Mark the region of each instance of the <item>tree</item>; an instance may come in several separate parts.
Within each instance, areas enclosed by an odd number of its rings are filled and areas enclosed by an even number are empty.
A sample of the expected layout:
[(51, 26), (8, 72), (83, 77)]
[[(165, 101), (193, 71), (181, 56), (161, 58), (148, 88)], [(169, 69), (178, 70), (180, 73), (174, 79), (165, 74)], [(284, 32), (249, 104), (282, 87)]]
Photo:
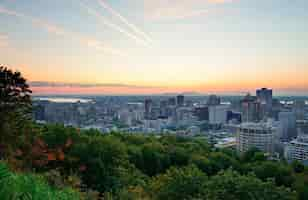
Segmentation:
[[(20, 72), (14, 72), (11, 70), (2, 66), (0, 68), (0, 108), (1, 118), (5, 117), (4, 113), (5, 114), (10, 113), (14, 111), (23, 111), (31, 106), (31, 98), (30, 94), (33, 92), (29, 89), (29, 86), (26, 81), (26, 79), (22, 76)], [(21, 113), (24, 114), (26, 113)]]
[(227, 169), (231, 167), (234, 169), (239, 169), (240, 167), (238, 162), (233, 158), (221, 152), (214, 152), (210, 154), (209, 158), (211, 166), (211, 172), (213, 173), (209, 175), (211, 175), (215, 174), (221, 170)]
[(266, 161), (268, 162), (256, 163), (256, 164), (252, 166), (252, 170), (258, 178), (259, 178), (264, 181), (265, 181), (270, 178), (273, 178), (278, 186), (284, 186), (289, 187), (293, 184), (295, 180), (293, 175), (292, 172), (291, 168), (280, 163), (272, 162)]
[(193, 165), (182, 168), (177, 168), (173, 167), (169, 169), (166, 173), (158, 176), (154, 178), (150, 184), (150, 188), (152, 199), (157, 200), (161, 199), (176, 200), (193, 199), (197, 199), (202, 197), (202, 193), (204, 189), (207, 180), (207, 176), (203, 173), (196, 167)]
[(217, 200), (235, 200), (233, 199), (242, 200), (252, 199), (257, 200), (295, 200), (295, 194), (288, 189), (283, 187), (279, 187), (275, 186), (274, 182), (270, 181), (263, 182), (259, 179), (252, 175), (243, 176), (236, 172), (228, 170), (224, 172), (223, 171), (218, 174), (210, 179), (206, 186), (204, 199)]
[(0, 69), (0, 133), (0, 144), (1, 152), (6, 151), (9, 145), (18, 140), (16, 137), (21, 128), (25, 125), (25, 121), (27, 121), (31, 117), (30, 113), (31, 109), (31, 95), (32, 91), (30, 90), (25, 78), (21, 74), (20, 72), (15, 72), (5, 67), (1, 66)]
[(291, 165), (293, 169), (294, 172), (296, 173), (300, 173), (304, 172), (305, 168), (305, 167), (301, 162), (294, 160), (296, 161), (293, 161)]
[(200, 170), (208, 175), (210, 175), (214, 174), (213, 170), (213, 166), (209, 159), (203, 156), (197, 155), (193, 155), (191, 159), (191, 162), (199, 168)]
[(144, 164), (143, 169), (140, 170), (149, 176), (154, 176), (165, 171), (170, 165), (170, 162), (168, 154), (164, 152), (164, 146), (159, 143), (149, 143), (145, 145), (144, 145), (142, 149), (143, 163)]
[(260, 160), (260, 156), (261, 158), (261, 160), (266, 160), (261, 156), (262, 152), (260, 150), (254, 147), (252, 148), (251, 148), (243, 154), (241, 158), (243, 162), (253, 162), (259, 160)]

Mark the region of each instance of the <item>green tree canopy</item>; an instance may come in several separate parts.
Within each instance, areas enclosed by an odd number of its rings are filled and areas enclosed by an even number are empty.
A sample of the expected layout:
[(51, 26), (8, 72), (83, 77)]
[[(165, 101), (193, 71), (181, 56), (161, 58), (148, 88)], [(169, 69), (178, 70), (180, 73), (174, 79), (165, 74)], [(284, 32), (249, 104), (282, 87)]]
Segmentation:
[(277, 187), (274, 182), (270, 181), (263, 182), (259, 179), (251, 175), (243, 176), (236, 172), (229, 170), (225, 172), (221, 172), (217, 175), (211, 178), (207, 185), (205, 195), (205, 199), (214, 200), (260, 200), (295, 200), (295, 193), (291, 192), (290, 190), (283, 187)]

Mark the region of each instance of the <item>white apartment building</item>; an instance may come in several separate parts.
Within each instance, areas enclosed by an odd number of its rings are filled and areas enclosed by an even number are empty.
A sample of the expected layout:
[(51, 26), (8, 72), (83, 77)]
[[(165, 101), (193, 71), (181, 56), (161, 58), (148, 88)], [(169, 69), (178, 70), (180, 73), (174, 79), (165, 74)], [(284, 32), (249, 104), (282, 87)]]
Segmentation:
[(240, 125), (239, 124), (237, 133), (236, 138), (237, 149), (239, 153), (243, 153), (247, 151), (252, 148), (257, 148), (263, 152), (272, 154), (274, 150), (274, 142), (276, 130), (275, 126), (274, 128), (270, 123), (244, 123)]

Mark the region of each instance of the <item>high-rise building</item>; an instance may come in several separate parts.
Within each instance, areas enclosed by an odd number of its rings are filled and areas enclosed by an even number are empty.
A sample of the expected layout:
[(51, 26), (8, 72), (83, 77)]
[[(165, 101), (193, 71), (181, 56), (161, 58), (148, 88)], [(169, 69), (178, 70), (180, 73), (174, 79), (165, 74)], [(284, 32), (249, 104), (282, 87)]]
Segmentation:
[(160, 100), (160, 117), (167, 117), (168, 116), (167, 112), (168, 102), (166, 100), (162, 100), (161, 102)]
[(274, 139), (276, 132), (276, 128), (266, 123), (244, 123), (240, 125), (239, 124), (236, 138), (237, 144), (237, 149), (239, 153), (243, 153), (247, 151), (252, 148), (256, 148), (266, 153), (268, 153), (272, 154), (274, 150)]
[(241, 100), (240, 105), (241, 103), (242, 121), (245, 122), (256, 122), (260, 120), (260, 103), (258, 102), (256, 97), (249, 94), (248, 94), (244, 97), (245, 98)]
[(298, 138), (293, 140), (286, 146), (285, 151), (285, 157), (286, 159), (291, 161), (293, 160), (304, 161), (308, 162), (308, 136), (302, 136), (304, 135), (298, 137)]
[(225, 124), (227, 121), (227, 112), (229, 108), (229, 106), (227, 105), (219, 105), (215, 106), (209, 106), (209, 122), (212, 124)]
[(198, 106), (200, 107), (196, 107), (194, 110), (194, 113), (196, 117), (197, 117), (199, 121), (208, 121), (209, 119), (209, 108), (206, 106)]
[(215, 95), (210, 95), (208, 99), (207, 104), (210, 106), (216, 106), (221, 104), (221, 100), (220, 97), (219, 97)]
[(168, 99), (168, 106), (175, 106), (176, 104), (176, 98), (172, 97)]
[(279, 136), (282, 141), (286, 142), (291, 140), (297, 136), (296, 122), (296, 118), (294, 113), (292, 112), (280, 112), (279, 114), (279, 118), (281, 129), (281, 135)]
[(161, 114), (161, 110), (160, 107), (156, 106), (153, 106), (151, 110), (150, 116), (151, 117), (149, 118), (154, 120), (159, 118)]
[(177, 98), (177, 106), (181, 106), (179, 107), (184, 106), (184, 95), (178, 95)]
[(146, 99), (145, 102), (145, 113), (144, 115), (145, 119), (149, 119), (151, 118), (151, 114), (153, 105), (153, 101), (150, 99)]
[(257, 100), (260, 104), (261, 118), (268, 117), (270, 117), (272, 113), (273, 99), (273, 91), (271, 89), (263, 88), (256, 91), (257, 99)]
[(296, 119), (299, 120), (304, 120), (305, 118), (305, 107), (306, 105), (304, 100), (296, 100), (293, 105), (293, 111), (294, 111), (296, 115)]

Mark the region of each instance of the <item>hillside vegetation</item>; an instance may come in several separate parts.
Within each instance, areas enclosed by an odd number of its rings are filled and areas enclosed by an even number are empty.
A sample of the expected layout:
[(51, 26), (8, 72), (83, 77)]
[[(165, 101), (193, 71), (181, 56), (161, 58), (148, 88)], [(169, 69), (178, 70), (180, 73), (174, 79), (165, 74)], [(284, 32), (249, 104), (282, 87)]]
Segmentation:
[(190, 199), (221, 200), (247, 199), (274, 200), (303, 200), (308, 199), (308, 170), (300, 163), (296, 162), (289, 164), (283, 161), (268, 161), (264, 154), (254, 149), (239, 157), (234, 150), (218, 150), (209, 145), (206, 141), (195, 138), (185, 138), (168, 135), (162, 136), (149, 136), (141, 134), (130, 135), (119, 133), (104, 135), (95, 130), (82, 130), (57, 124), (39, 125), (33, 122), (29, 116), (32, 108), (29, 87), (20, 73), (13, 72), (5, 68), (0, 68), (0, 191), (0, 199), (6, 200), (17, 199), (90, 199), (112, 199), (173, 200)]

